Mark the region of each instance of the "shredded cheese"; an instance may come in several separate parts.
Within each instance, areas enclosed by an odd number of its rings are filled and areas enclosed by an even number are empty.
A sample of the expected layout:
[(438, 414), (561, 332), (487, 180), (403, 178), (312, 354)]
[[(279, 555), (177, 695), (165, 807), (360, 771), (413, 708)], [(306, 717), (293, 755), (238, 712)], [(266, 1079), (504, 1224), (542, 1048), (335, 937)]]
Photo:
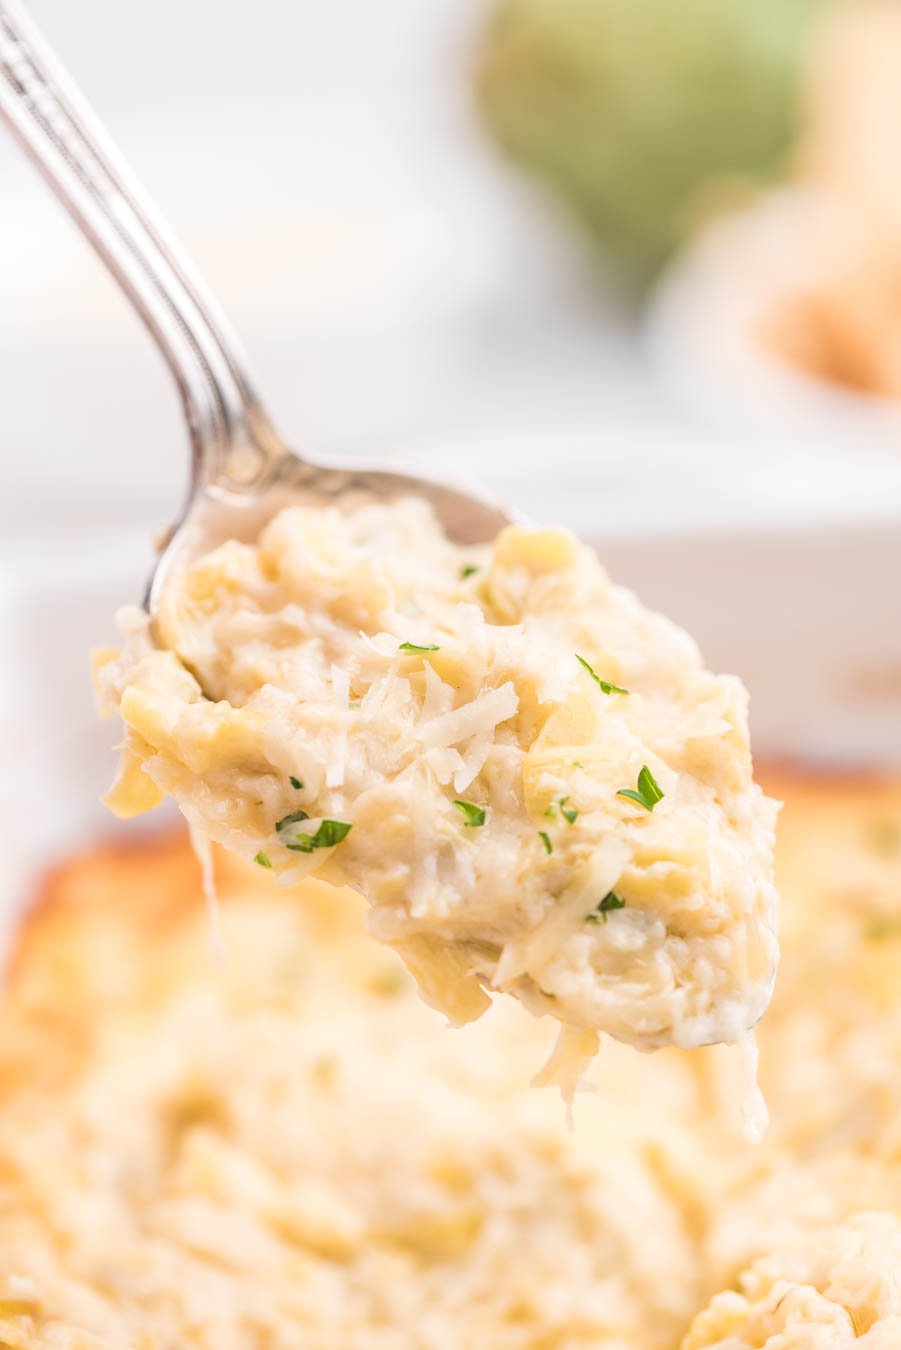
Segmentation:
[[(457, 1021), (481, 1012), (486, 990), (501, 991), (581, 1032), (604, 1032), (642, 1048), (742, 1040), (768, 1005), (776, 956), (772, 854), (775, 808), (752, 781), (744, 691), (736, 680), (707, 672), (691, 639), (610, 582), (594, 555), (564, 531), (508, 528), (490, 548), (462, 551), (447, 540), (423, 502), (292, 510), (277, 515), (254, 545), (229, 542), (168, 583), (153, 625), (132, 610), (123, 615), (124, 651), (100, 665), (97, 677), (107, 709), (119, 711), (127, 725), (123, 769), (109, 804), (128, 814), (171, 792), (196, 828), (251, 860), (263, 850), (276, 876), (290, 884), (311, 874), (359, 888), (370, 902), (370, 931), (405, 955), (427, 998)], [(300, 809), (308, 816), (299, 842), (277, 824)], [(342, 824), (341, 841), (311, 836), (329, 820)], [(479, 566), (478, 581), (461, 581), (464, 563)], [(599, 908), (611, 890), (621, 904)]]

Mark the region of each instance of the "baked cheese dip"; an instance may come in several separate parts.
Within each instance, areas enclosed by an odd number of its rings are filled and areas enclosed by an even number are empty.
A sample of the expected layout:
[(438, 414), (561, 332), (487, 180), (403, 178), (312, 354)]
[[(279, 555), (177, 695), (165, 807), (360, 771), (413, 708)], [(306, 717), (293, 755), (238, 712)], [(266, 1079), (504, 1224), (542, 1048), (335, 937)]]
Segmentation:
[(758, 1258), (739, 1278), (739, 1289), (721, 1292), (695, 1321), (680, 1350), (778, 1350), (782, 1347), (816, 1350), (896, 1350), (901, 1343), (901, 1219), (893, 1212), (866, 1211), (843, 1223), (790, 1238), (775, 1251)]
[(480, 1016), (495, 990), (512, 994), (536, 1014), (550, 1013), (567, 1028), (553, 1071), (563, 1079), (604, 1033), (643, 1049), (744, 1041), (768, 1004), (777, 954), (772, 858), (775, 808), (752, 779), (744, 688), (735, 678), (708, 673), (688, 636), (610, 581), (594, 554), (563, 529), (506, 528), (489, 548), (465, 549), (448, 542), (425, 503), (409, 500), (354, 508), (290, 508), (274, 518), (254, 545), (230, 541), (167, 584), (153, 622), (138, 609), (123, 612), (124, 650), (99, 655), (97, 677), (105, 709), (120, 711), (126, 730), (120, 773), (107, 801), (118, 815), (133, 815), (171, 793), (194, 829), (293, 884), (311, 875), (361, 890), (369, 903), (369, 931), (401, 954), (426, 1000), (458, 1024)]
[(733, 1128), (741, 1093), (736, 1055), (722, 1046), (644, 1056), (609, 1040), (592, 1071), (600, 1090), (582, 1096), (570, 1132), (555, 1093), (525, 1088), (538, 1048), (550, 1050), (554, 1026), (501, 997), (481, 1022), (451, 1033), (421, 999), (397, 955), (366, 935), (362, 897), (309, 879), (287, 895), (256, 864), (214, 849), (226, 962), (211, 962), (198, 867), (183, 833), (118, 840), (57, 867), (21, 929), (0, 1002), (0, 1345), (18, 1350), (687, 1350), (898, 1350), (901, 1340), (901, 783), (791, 777), (769, 782), (786, 803), (776, 862), (783, 909), (783, 975), (759, 1031), (762, 1081), (773, 1119), (765, 1141), (750, 1150)]

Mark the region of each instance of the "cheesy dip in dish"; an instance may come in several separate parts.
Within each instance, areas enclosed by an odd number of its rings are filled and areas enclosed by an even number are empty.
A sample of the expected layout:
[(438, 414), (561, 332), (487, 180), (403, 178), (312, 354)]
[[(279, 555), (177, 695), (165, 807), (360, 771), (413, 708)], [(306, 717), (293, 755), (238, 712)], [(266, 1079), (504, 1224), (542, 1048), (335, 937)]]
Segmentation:
[(481, 1023), (452, 1032), (422, 1001), (397, 955), (366, 935), (363, 899), (312, 879), (281, 893), (255, 863), (215, 850), (225, 961), (211, 962), (198, 866), (182, 833), (96, 848), (58, 868), (23, 927), (0, 1000), (0, 1346), (29, 1350), (661, 1350), (898, 1350), (901, 1245), (901, 784), (780, 778), (769, 785), (786, 803), (776, 862), (783, 909), (783, 976), (759, 1031), (762, 1081), (773, 1119), (765, 1141), (749, 1150), (732, 1126), (741, 1092), (735, 1055), (721, 1047), (641, 1055), (608, 1039), (568, 1131), (555, 1092), (527, 1089), (537, 1044), (549, 1050), (555, 1028), (512, 999), (497, 999)]
[(744, 689), (737, 680), (707, 672), (691, 639), (610, 581), (593, 553), (564, 530), (508, 527), (490, 548), (463, 549), (448, 542), (425, 503), (411, 501), (350, 509), (290, 508), (274, 518), (256, 544), (228, 543), (167, 584), (153, 623), (139, 610), (123, 613), (124, 651), (100, 654), (97, 676), (106, 710), (119, 710), (127, 728), (121, 770), (108, 802), (122, 816), (145, 810), (170, 792), (194, 829), (292, 883), (312, 875), (357, 888), (369, 900), (369, 931), (400, 953), (428, 1001), (461, 1024), (485, 1011), (491, 989), (511, 993), (535, 1013), (550, 1013), (567, 1028), (555, 1073), (595, 1050), (598, 1031), (645, 1049), (743, 1041), (769, 1001), (776, 958), (772, 857), (775, 808), (752, 780)]
[(897, 1350), (901, 1342), (901, 1220), (896, 1213), (871, 1211), (856, 1215), (847, 1222), (793, 1237), (773, 1252), (759, 1258), (740, 1277), (739, 1290), (721, 1292), (693, 1324), (681, 1350), (779, 1350), (797, 1347), (801, 1350)]

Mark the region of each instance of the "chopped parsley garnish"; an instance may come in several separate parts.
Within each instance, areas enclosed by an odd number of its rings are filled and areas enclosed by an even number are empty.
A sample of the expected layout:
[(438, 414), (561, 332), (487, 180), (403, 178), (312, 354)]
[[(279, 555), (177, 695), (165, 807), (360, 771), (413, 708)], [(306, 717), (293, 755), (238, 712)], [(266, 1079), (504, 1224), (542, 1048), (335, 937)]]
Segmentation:
[(475, 574), (480, 570), (478, 566), (473, 564), (466, 564), (461, 569), (460, 576), (462, 580), (466, 580), (471, 576)]
[(289, 778), (290, 785), (297, 790), (302, 790), (304, 786), (303, 781), (292, 775)]
[(553, 851), (553, 844), (548, 833), (544, 831), (539, 831), (539, 836), (544, 846), (546, 852), (549, 856)]
[(654, 809), (655, 805), (665, 796), (647, 765), (640, 770), (637, 781), (637, 789), (619, 789), (616, 794), (634, 801), (650, 812)]
[(352, 824), (329, 819), (325, 819), (320, 824), (315, 833), (311, 835), (302, 833), (297, 834), (289, 841), (285, 840), (285, 846), (292, 851), (299, 851), (303, 853), (310, 853), (318, 849), (331, 848), (343, 841), (352, 828)]
[(566, 805), (570, 799), (568, 795), (560, 799), (558, 804), (561, 813), (571, 826), (578, 818), (580, 813), (577, 810)]
[(544, 815), (549, 819), (556, 819), (559, 813), (563, 815), (570, 825), (574, 824), (580, 814), (578, 810), (566, 806), (570, 799), (569, 796), (564, 796), (556, 803), (549, 804), (545, 810)]
[(302, 810), (297, 810), (287, 815), (278, 821), (275, 827), (277, 833), (281, 833), (287, 827), (298, 822), (309, 819), (308, 813)]
[(254, 858), (255, 862), (262, 867), (267, 868), (271, 868), (272, 864), (269, 858), (265, 852), (259, 850)]
[(595, 910), (586, 916), (586, 922), (606, 924), (608, 912), (625, 908), (626, 902), (613, 891), (609, 891), (598, 904)]
[(331, 847), (343, 841), (352, 828), (352, 823), (348, 823), (327, 819), (322, 821), (314, 839), (318, 841), (313, 846), (320, 847)]
[(606, 680), (600, 677), (589, 663), (580, 655), (576, 653), (576, 659), (600, 688), (605, 695), (619, 694), (620, 695), (628, 695), (629, 691)]
[(398, 651), (418, 653), (436, 651), (441, 650), (437, 644), (425, 644), (421, 645), (408, 642), (404, 642), (399, 645)]
[(453, 803), (465, 818), (464, 823), (465, 827), (479, 827), (485, 824), (486, 810), (472, 803), (456, 799)]

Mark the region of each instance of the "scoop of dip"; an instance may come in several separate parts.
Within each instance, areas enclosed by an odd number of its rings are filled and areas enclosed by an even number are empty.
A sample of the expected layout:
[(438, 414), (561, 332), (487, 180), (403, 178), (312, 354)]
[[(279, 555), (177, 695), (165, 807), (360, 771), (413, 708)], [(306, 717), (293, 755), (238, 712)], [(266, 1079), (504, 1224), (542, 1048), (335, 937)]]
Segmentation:
[(901, 1287), (897, 1278), (901, 1257), (901, 1223), (893, 1213), (869, 1211), (856, 1214), (845, 1223), (795, 1233), (740, 1274), (736, 1289), (716, 1294), (709, 1307), (697, 1316), (682, 1345), (682, 1350), (848, 1350), (894, 1350), (901, 1342)]
[(777, 956), (772, 856), (776, 807), (752, 780), (745, 691), (738, 679), (708, 673), (691, 638), (611, 582), (594, 554), (564, 530), (509, 527), (487, 548), (465, 549), (448, 542), (426, 504), (406, 501), (351, 509), (291, 508), (276, 516), (253, 545), (230, 541), (169, 582), (153, 622), (139, 610), (122, 611), (123, 651), (98, 653), (97, 678), (104, 709), (120, 712), (126, 728), (120, 772), (107, 800), (116, 814), (132, 816), (172, 794), (193, 828), (291, 883), (312, 874), (359, 889), (370, 902), (370, 931), (401, 954), (426, 1000), (459, 1024), (480, 1016), (495, 990), (512, 994), (537, 1014), (550, 1013), (567, 1028), (561, 1055), (592, 1053), (601, 1031), (642, 1049), (743, 1041), (768, 1004)]

